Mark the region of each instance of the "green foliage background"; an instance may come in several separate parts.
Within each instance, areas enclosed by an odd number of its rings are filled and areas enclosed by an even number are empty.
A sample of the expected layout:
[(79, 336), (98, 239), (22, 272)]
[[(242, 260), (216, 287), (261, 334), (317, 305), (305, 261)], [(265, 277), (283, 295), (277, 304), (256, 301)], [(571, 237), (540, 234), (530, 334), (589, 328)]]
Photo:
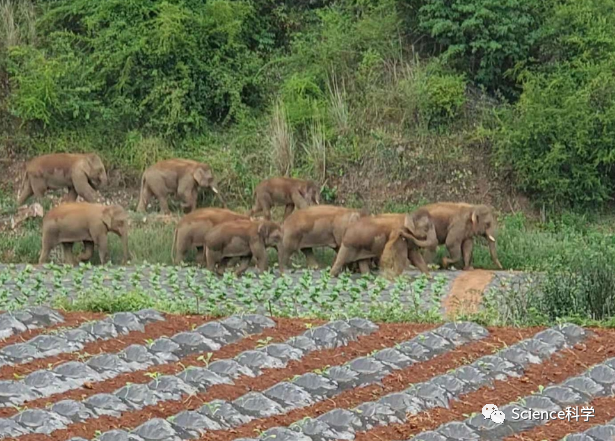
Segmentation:
[[(534, 201), (555, 207), (599, 205), (612, 199), (615, 126), (615, 0), (202, 0), (0, 0), (0, 137), (28, 155), (54, 151), (99, 151), (110, 165), (137, 172), (157, 160), (172, 156), (190, 157), (211, 163), (223, 180), (223, 188), (235, 201), (246, 203), (256, 182), (272, 174), (310, 175), (321, 182), (350, 171), (381, 168), (390, 179), (403, 179), (411, 165), (420, 173), (420, 163), (400, 159), (400, 145), (425, 146), (412, 155), (428, 157), (431, 152), (441, 164), (457, 152), (487, 145), (494, 167)], [(335, 198), (335, 188), (325, 188), (325, 197)]]

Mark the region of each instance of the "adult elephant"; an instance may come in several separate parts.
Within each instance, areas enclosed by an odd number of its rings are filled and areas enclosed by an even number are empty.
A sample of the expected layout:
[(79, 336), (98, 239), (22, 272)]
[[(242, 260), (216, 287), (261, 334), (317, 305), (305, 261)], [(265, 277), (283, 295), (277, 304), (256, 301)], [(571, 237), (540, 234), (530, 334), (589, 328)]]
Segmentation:
[(96, 245), (98, 249), (101, 263), (105, 264), (108, 254), (108, 233), (113, 232), (121, 238), (123, 247), (123, 265), (128, 262), (128, 217), (126, 212), (120, 205), (108, 205), (85, 203), (65, 203), (52, 209), (43, 217), (42, 238), (42, 248), (39, 260), (39, 264), (47, 263), (50, 251), (61, 243), (63, 247), (65, 260), (72, 265), (76, 264), (72, 249), (75, 242), (83, 242), (85, 251), (77, 260), (83, 261), (90, 260)]
[(38, 198), (43, 197), (48, 190), (55, 190), (65, 188), (69, 190), (67, 199), (72, 202), (76, 201), (78, 196), (89, 202), (93, 202), (97, 199), (96, 190), (106, 185), (108, 180), (104, 165), (100, 157), (95, 153), (81, 154), (58, 153), (39, 156), (29, 161), (26, 165), (17, 199), (18, 206), (22, 205), (33, 195)]
[(366, 212), (337, 206), (325, 205), (317, 205), (293, 211), (285, 220), (283, 226), (283, 237), (282, 242), (278, 249), (278, 254), (280, 271), (283, 272), (289, 264), (291, 256), (300, 249), (306, 257), (309, 266), (314, 267), (318, 266), (313, 253), (313, 247), (328, 247), (337, 251), (341, 245), (345, 231), (349, 226), (367, 214)]
[(254, 204), (252, 209), (248, 215), (253, 216), (261, 212), (267, 220), (271, 220), (271, 207), (280, 205), (285, 206), (284, 221), (292, 213), (295, 208), (301, 209), (313, 205), (318, 205), (320, 202), (320, 188), (316, 182), (309, 180), (281, 177), (274, 177), (263, 181), (256, 186), (254, 193)]
[(250, 220), (249, 216), (237, 213), (227, 209), (225, 208), (201, 208), (182, 217), (175, 230), (172, 252), (175, 264), (182, 262), (185, 258), (186, 252), (190, 249), (197, 248), (197, 261), (199, 264), (204, 262), (205, 254), (205, 236), (213, 227), (221, 223), (233, 220)]
[(152, 195), (158, 199), (162, 211), (166, 214), (170, 213), (167, 199), (168, 195), (176, 195), (182, 202), (182, 206), (187, 213), (196, 210), (199, 188), (211, 188), (226, 208), (226, 203), (217, 188), (211, 167), (207, 164), (185, 159), (170, 159), (161, 161), (146, 169), (142, 176), (140, 196), (137, 211), (144, 212)]
[(382, 270), (393, 276), (401, 274), (408, 264), (408, 260), (423, 273), (428, 274), (428, 268), (420, 252), (420, 248), (432, 247), (437, 241), (434, 223), (427, 211), (419, 209), (409, 214), (383, 214), (366, 217), (351, 225), (345, 232), (340, 249), (331, 270), (331, 275), (336, 276), (340, 273), (343, 267), (353, 262), (358, 262), (362, 273), (369, 272), (369, 259), (377, 259)]
[[(490, 253), (493, 263), (501, 270), (502, 266), (498, 259), (496, 245), (497, 222), (493, 207), (485, 205), (473, 205), (465, 203), (455, 203), (443, 202), (427, 205), (422, 208), (429, 212), (434, 221), (439, 245), (446, 245), (450, 258), (444, 257), (442, 263), (443, 268), (460, 263), (463, 258), (463, 270), (469, 270), (473, 269), (471, 264), (474, 241), (475, 237), (482, 236), (487, 239)], [(436, 245), (426, 250), (425, 257), (427, 262), (432, 263), (438, 245)]]
[(282, 238), (282, 227), (277, 223), (265, 220), (234, 220), (219, 224), (211, 229), (206, 235), (205, 242), (207, 268), (211, 271), (216, 270), (220, 271), (223, 261), (236, 258), (240, 259), (240, 265), (236, 272), (236, 276), (242, 274), (248, 267), (253, 257), (260, 272), (266, 271), (268, 266), (266, 248), (277, 247)]

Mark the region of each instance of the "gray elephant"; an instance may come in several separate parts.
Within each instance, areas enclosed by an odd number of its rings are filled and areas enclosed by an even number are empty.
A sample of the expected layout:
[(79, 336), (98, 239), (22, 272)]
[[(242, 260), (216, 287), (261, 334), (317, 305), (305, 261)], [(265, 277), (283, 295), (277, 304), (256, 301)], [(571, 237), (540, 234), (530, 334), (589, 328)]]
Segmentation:
[(101, 264), (106, 262), (108, 254), (108, 241), (107, 236), (110, 231), (121, 237), (123, 248), (123, 265), (128, 262), (128, 217), (126, 212), (120, 205), (108, 205), (85, 203), (66, 203), (58, 206), (49, 211), (43, 218), (42, 237), (42, 248), (39, 260), (39, 264), (47, 263), (50, 252), (57, 245), (62, 244), (65, 261), (70, 264), (77, 264), (72, 250), (75, 242), (83, 242), (85, 251), (77, 260), (84, 261), (88, 260), (93, 256), (94, 246), (98, 247)]
[(67, 197), (68, 201), (76, 201), (78, 196), (89, 202), (94, 202), (97, 196), (95, 190), (106, 185), (108, 179), (104, 165), (100, 157), (96, 154), (77, 154), (60, 153), (39, 156), (29, 161), (26, 166), (17, 200), (19, 206), (23, 205), (29, 197), (34, 196), (40, 198), (49, 190), (68, 188), (69, 192)]
[(226, 203), (216, 187), (213, 173), (209, 165), (192, 160), (180, 159), (170, 159), (161, 161), (146, 169), (142, 176), (140, 196), (137, 211), (144, 212), (152, 195), (158, 199), (162, 211), (166, 214), (170, 213), (167, 199), (168, 195), (177, 195), (181, 201), (185, 212), (193, 212), (196, 208), (199, 188), (211, 188), (213, 192), (217, 194), (225, 208)]

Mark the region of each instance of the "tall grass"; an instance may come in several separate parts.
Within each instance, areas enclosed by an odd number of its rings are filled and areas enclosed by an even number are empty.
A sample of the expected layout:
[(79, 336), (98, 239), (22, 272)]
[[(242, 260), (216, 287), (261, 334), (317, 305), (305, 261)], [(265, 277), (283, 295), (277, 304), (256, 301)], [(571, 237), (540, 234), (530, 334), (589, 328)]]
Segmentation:
[(4, 49), (16, 46), (25, 43), (30, 43), (34, 42), (36, 35), (35, 15), (34, 6), (31, 0), (0, 0), (0, 49)]
[(271, 149), (272, 163), (275, 164), (276, 172), (284, 176), (289, 176), (294, 166), (295, 152), (295, 141), (292, 129), (289, 123), (286, 109), (282, 101), (277, 101), (274, 106), (273, 113), (271, 120), (269, 134), (269, 141)]

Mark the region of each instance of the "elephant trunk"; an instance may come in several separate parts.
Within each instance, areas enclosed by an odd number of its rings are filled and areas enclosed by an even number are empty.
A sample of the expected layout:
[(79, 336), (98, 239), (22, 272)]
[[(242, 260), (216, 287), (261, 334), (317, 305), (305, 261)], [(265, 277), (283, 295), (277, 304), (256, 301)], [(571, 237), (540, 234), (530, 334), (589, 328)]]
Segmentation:
[(411, 240), (417, 247), (424, 248), (431, 248), (438, 245), (438, 241), (436, 231), (434, 226), (432, 226), (429, 231), (425, 239), (421, 240), (417, 238), (413, 235), (411, 231), (404, 227), (401, 231), (401, 235), (407, 239)]
[(108, 183), (108, 177), (105, 171), (101, 173), (99, 181), (100, 181), (100, 186), (102, 187), (106, 187)]
[(503, 269), (503, 268), (499, 260), (497, 255), (496, 240), (493, 234), (486, 233), (486, 235), (488, 242), (489, 251), (493, 262), (499, 269)]

